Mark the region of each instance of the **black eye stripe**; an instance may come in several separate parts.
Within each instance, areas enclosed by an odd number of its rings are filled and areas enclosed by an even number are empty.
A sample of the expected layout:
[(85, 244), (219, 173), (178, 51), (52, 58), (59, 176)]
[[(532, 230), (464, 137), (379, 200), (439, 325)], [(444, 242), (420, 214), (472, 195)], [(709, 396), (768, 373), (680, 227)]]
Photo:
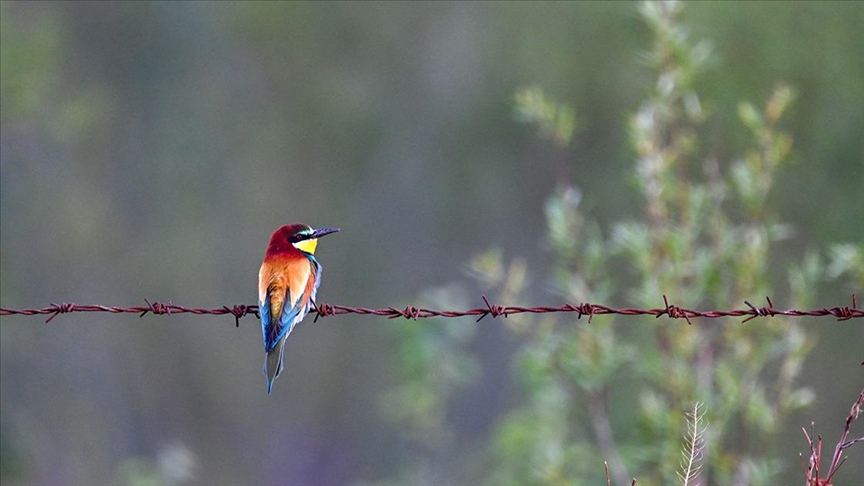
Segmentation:
[(298, 242), (310, 239), (313, 233), (309, 232), (301, 232), (296, 234), (291, 237), (291, 241), (295, 243)]

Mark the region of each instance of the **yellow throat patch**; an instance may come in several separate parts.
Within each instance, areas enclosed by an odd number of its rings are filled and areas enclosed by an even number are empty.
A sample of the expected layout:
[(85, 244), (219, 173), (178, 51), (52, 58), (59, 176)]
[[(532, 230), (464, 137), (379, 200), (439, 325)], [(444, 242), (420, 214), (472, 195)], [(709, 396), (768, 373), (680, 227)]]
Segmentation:
[(293, 244), (298, 249), (302, 251), (310, 254), (314, 254), (317, 246), (317, 239), (313, 238), (313, 239), (304, 240)]

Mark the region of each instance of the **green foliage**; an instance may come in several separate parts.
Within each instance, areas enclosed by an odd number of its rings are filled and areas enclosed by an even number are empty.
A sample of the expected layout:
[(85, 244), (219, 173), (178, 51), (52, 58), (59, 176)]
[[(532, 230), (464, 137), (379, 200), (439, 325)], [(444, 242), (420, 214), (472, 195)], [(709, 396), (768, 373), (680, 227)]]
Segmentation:
[[(400, 339), (401, 346), (399, 354), (403, 372), (409, 380), (383, 396), (384, 411), (395, 423), (405, 424), (404, 430), (410, 431), (412, 436), (423, 445), (434, 448), (450, 440), (450, 429), (445, 426), (447, 407), (455, 392), (475, 380), (478, 372), (476, 361), (466, 349), (476, 333), (476, 326), (455, 322), (446, 323), (441, 326), (436, 326), (434, 332), (418, 322), (394, 326)], [(456, 286), (429, 291), (424, 297), (429, 301), (438, 304), (458, 302), (465, 293)]]
[(550, 140), (560, 147), (566, 147), (570, 142), (577, 127), (575, 114), (572, 108), (564, 104), (557, 103), (547, 97), (539, 87), (533, 86), (522, 90), (516, 93), (515, 98), (516, 120), (537, 125), (541, 138)]
[(843, 244), (832, 246), (829, 250), (829, 255), (830, 263), (828, 269), (828, 276), (831, 278), (837, 278), (848, 275), (852, 284), (851, 288), (864, 288), (864, 245)]
[[(548, 316), (508, 318), (504, 323), (523, 342), (516, 361), (519, 381), (526, 401), (506, 415), (496, 428), (483, 478), (491, 484), (568, 484), (601, 481), (604, 461), (608, 461), (614, 484), (625, 484), (634, 476), (646, 484), (669, 484), (677, 480), (692, 481), (698, 469), (703, 484), (774, 484), (778, 470), (790, 458), (775, 458), (772, 444), (788, 414), (811, 403), (814, 394), (794, 383), (812, 344), (794, 319), (777, 317), (745, 323), (731, 320), (698, 321), (692, 326), (663, 319), (621, 319), (605, 316), (592, 320)], [(641, 10), (654, 38), (648, 59), (657, 81), (631, 121), (631, 139), (637, 156), (633, 181), (644, 202), (644, 219), (616, 223), (606, 237), (600, 225), (582, 214), (579, 189), (560, 186), (546, 203), (547, 239), (554, 261), (551, 277), (557, 291), (568, 302), (604, 302), (623, 297), (642, 307), (658, 307), (661, 295), (695, 308), (722, 308), (776, 292), (771, 289), (781, 284), (769, 268), (772, 247), (792, 233), (778, 218), (768, 199), (776, 175), (788, 160), (793, 140), (780, 126), (794, 96), (792, 88), (780, 83), (762, 107), (742, 101), (738, 110), (741, 124), (750, 132), (752, 146), (738, 159), (724, 165), (700, 146), (703, 122), (708, 118), (695, 83), (711, 64), (707, 43), (693, 44), (677, 18), (683, 6), (676, 2), (647, 2)], [(812, 302), (812, 290), (819, 278), (849, 275), (860, 282), (864, 273), (860, 248), (837, 245), (830, 250), (828, 269), (818, 253), (811, 252), (788, 270), (789, 297), (782, 301), (803, 308)], [(570, 143), (575, 124), (574, 111), (548, 97), (536, 86), (516, 94), (516, 118), (537, 125), (541, 136), (562, 149)], [(428, 340), (449, 350), (439, 352), (413, 377), (414, 397), (432, 394), (443, 401), (452, 396), (454, 387), (468, 386), (464, 375), (449, 377), (438, 369), (442, 359), (465, 360), (455, 349), (465, 349), (464, 334), (446, 344), (437, 339), (437, 325), (413, 329), (406, 350)], [(499, 252), (489, 251), (471, 262), (471, 275), (500, 302), (519, 302), (524, 294), (525, 267), (517, 261), (507, 266)], [(440, 412), (420, 418), (412, 429), (434, 430), (446, 423)], [(682, 437), (688, 438), (686, 468), (677, 473)], [(418, 349), (408, 363), (429, 353)], [(680, 425), (685, 414), (689, 414), (686, 431)], [(712, 426), (701, 428), (707, 414)], [(635, 289), (622, 296), (620, 289)]]

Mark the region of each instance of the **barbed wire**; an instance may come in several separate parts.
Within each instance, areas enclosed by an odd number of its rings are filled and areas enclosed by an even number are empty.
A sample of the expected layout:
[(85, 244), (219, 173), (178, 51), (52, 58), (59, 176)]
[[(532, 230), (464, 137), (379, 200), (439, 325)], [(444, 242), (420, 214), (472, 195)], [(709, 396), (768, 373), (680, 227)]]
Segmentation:
[[(439, 310), (410, 306), (400, 309), (393, 307), (379, 309), (328, 304), (314, 304), (315, 321), (324, 317), (347, 314), (373, 315), (386, 317), (391, 319), (400, 317), (415, 320), (435, 317), (454, 318), (472, 316), (478, 321), (488, 316), (495, 318), (525, 313), (539, 314), (550, 313), (577, 313), (577, 319), (587, 315), (590, 323), (595, 315), (613, 314), (629, 316), (638, 315), (649, 315), (657, 318), (665, 316), (674, 319), (685, 319), (689, 325), (692, 318), (745, 317), (743, 323), (759, 317), (788, 316), (824, 317), (832, 316), (841, 321), (864, 317), (864, 309), (857, 309), (856, 295), (852, 294), (852, 306), (841, 306), (809, 310), (784, 310), (775, 308), (771, 298), (766, 296), (767, 306), (758, 307), (745, 300), (746, 309), (699, 311), (670, 304), (667, 297), (663, 296), (664, 307), (650, 309), (628, 308), (615, 308), (603, 305), (588, 303), (532, 307), (512, 306), (493, 304), (483, 295), (484, 307), (465, 310)], [(0, 316), (15, 315), (49, 315), (45, 322), (49, 323), (60, 314), (79, 312), (138, 313), (140, 318), (148, 314), (167, 315), (189, 313), (199, 315), (234, 315), (237, 328), (240, 319), (250, 314), (260, 317), (258, 305), (237, 305), (212, 308), (196, 308), (144, 299), (147, 305), (126, 307), (98, 305), (80, 305), (72, 303), (51, 304), (45, 308), (23, 309), (0, 307)]]

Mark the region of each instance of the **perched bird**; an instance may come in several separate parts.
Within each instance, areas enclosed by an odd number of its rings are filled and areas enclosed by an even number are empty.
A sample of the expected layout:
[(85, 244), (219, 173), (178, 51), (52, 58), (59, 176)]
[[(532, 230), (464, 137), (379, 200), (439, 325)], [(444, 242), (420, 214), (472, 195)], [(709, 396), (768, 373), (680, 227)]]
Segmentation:
[(314, 256), (318, 237), (339, 231), (338, 227), (314, 229), (304, 224), (296, 223), (280, 227), (272, 235), (259, 274), (259, 310), (261, 319), (264, 345), (266, 355), (263, 370), (267, 380), (267, 392), (271, 393), (273, 382), (283, 369), (283, 357), (285, 342), (295, 325), (303, 319), (312, 307), (320, 281), (322, 268)]

